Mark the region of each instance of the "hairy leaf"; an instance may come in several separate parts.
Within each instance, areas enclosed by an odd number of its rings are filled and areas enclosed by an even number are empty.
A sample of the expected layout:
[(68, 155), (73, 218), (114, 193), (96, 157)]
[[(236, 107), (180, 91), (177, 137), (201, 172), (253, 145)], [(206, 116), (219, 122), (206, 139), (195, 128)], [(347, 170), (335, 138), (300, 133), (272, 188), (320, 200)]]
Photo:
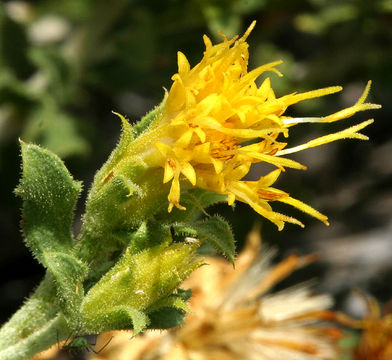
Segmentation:
[(73, 237), (71, 231), (71, 225), (75, 206), (81, 187), (81, 183), (74, 181), (61, 159), (51, 152), (36, 145), (22, 143), (22, 155), (23, 165), (21, 182), (15, 191), (23, 200), (23, 232), (26, 243), (34, 255), (52, 274), (56, 281), (57, 289), (60, 299), (65, 300), (60, 302), (66, 315), (72, 315), (72, 308), (81, 301), (82, 291), (82, 286), (78, 287), (80, 282), (87, 271), (87, 267), (72, 255)]
[(198, 236), (200, 240), (204, 240), (211, 244), (213, 247), (224, 255), (234, 264), (235, 250), (235, 241), (230, 225), (221, 217), (216, 215), (206, 219), (206, 220), (183, 224), (177, 224), (178, 229), (181, 231), (188, 229), (192, 229), (197, 232), (197, 236)]

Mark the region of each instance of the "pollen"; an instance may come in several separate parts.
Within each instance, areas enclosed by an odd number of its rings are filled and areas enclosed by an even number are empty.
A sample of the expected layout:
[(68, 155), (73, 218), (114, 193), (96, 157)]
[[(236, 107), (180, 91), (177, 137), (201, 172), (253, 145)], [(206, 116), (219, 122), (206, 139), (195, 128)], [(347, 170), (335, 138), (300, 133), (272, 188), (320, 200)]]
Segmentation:
[(269, 190), (264, 190), (260, 189), (256, 191), (259, 197), (260, 198), (269, 201), (275, 201), (283, 197), (288, 196), (287, 194), (282, 194), (273, 192)]
[(174, 169), (176, 168), (176, 164), (175, 160), (171, 159), (173, 158), (168, 158), (167, 161), (170, 167)]

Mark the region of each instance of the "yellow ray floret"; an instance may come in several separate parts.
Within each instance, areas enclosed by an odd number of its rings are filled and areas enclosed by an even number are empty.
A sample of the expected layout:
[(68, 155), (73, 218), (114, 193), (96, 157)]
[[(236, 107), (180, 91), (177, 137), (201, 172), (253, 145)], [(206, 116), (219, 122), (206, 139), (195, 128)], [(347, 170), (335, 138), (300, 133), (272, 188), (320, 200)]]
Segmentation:
[[(289, 127), (306, 122), (333, 122), (350, 117), (360, 111), (379, 108), (379, 105), (365, 103), (370, 87), (370, 81), (363, 94), (353, 106), (324, 117), (316, 118), (292, 118), (283, 115), (289, 106), (301, 101), (331, 94), (341, 91), (341, 87), (337, 86), (301, 93), (294, 93), (280, 97), (275, 96), (269, 77), (265, 79), (259, 87), (255, 84), (256, 79), (267, 70), (282, 75), (276, 68), (280, 61), (272, 62), (247, 72), (249, 54), (246, 39), (255, 25), (254, 21), (242, 37), (229, 40), (224, 37), (222, 43), (214, 45), (208, 37), (203, 37), (206, 48), (202, 59), (193, 69), (184, 54), (178, 52), (178, 73), (172, 76), (173, 81), (160, 122), (160, 135), (154, 141), (154, 146), (158, 154), (153, 163), (164, 168), (163, 183), (171, 182), (171, 188), (168, 196), (170, 212), (174, 206), (184, 210), (180, 203), (181, 183), (185, 181), (195, 186), (227, 195), (229, 205), (237, 200), (247, 203), (260, 214), (276, 224), (280, 230), (286, 221), (303, 226), (297, 219), (273, 211), (270, 205), (273, 200), (289, 204), (317, 218), (327, 224), (327, 217), (300, 201), (293, 198), (288, 194), (271, 186), (286, 167), (306, 169), (304, 165), (281, 156), (341, 139), (349, 138), (368, 139), (358, 131), (370, 124), (373, 120), (366, 121), (342, 131), (315, 139), (301, 145), (285, 149), (287, 143), (277, 139), (289, 137)], [(255, 181), (243, 181), (253, 163), (264, 162), (277, 166), (277, 170)]]

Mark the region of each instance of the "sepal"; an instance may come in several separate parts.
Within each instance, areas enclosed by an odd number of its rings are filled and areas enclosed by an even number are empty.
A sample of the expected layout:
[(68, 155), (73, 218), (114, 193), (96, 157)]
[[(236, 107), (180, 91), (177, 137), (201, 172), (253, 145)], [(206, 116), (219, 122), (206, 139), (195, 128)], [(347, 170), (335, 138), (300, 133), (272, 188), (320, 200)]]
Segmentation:
[(103, 184), (107, 182), (112, 175), (112, 170), (125, 154), (129, 144), (135, 139), (134, 130), (132, 126), (124, 116), (118, 113), (112, 112), (120, 118), (122, 126), (122, 130), (120, 139), (116, 147), (112, 152), (108, 159), (102, 167), (97, 173), (95, 177), (92, 192), (95, 192), (95, 190), (100, 188)]

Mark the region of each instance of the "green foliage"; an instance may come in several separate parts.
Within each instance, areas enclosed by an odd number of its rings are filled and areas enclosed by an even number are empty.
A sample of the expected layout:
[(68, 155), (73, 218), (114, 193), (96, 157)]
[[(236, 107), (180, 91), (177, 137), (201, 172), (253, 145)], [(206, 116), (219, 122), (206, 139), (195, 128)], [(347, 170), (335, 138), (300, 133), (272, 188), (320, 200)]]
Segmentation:
[(184, 320), (185, 312), (175, 307), (163, 307), (158, 310), (149, 313), (149, 328), (152, 329), (172, 328), (174, 327), (181, 326)]
[(232, 231), (229, 224), (221, 217), (217, 215), (203, 220), (190, 223), (178, 223), (175, 227), (178, 231), (192, 234), (192, 230), (196, 233), (198, 238), (202, 241), (204, 240), (215, 248), (216, 250), (224, 255), (234, 264), (235, 256), (235, 242)]
[(96, 173), (94, 181), (95, 186), (90, 193), (90, 197), (94, 195), (96, 190), (102, 187), (110, 178), (113, 174), (113, 169), (118, 163), (124, 155), (129, 145), (135, 137), (135, 132), (134, 128), (130, 125), (127, 119), (120, 114), (114, 113), (116, 115), (120, 118), (122, 126), (122, 130), (121, 135), (119, 142), (115, 148), (112, 152), (108, 159), (98, 172)]
[[(86, 333), (95, 333), (115, 329), (133, 329), (135, 335), (147, 328), (167, 328), (180, 325), (188, 308), (186, 303), (191, 293), (178, 288), (181, 284), (202, 262), (195, 253), (205, 240), (234, 262), (234, 239), (229, 226), (222, 218), (216, 216), (201, 220), (196, 220), (200, 210), (206, 214), (204, 208), (226, 198), (203, 190), (184, 191), (184, 200), (188, 207), (184, 214), (177, 213), (167, 216), (167, 200), (168, 186), (162, 183), (162, 169), (144, 167), (135, 149), (141, 149), (138, 138), (134, 137), (135, 131), (124, 117), (120, 116), (123, 124), (122, 137), (106, 163), (97, 174), (88, 196), (82, 229), (76, 242), (71, 230), (76, 202), (82, 187), (80, 183), (74, 180), (59, 157), (46, 149), (22, 142), (22, 178), (15, 192), (23, 199), (23, 233), (27, 245), (37, 259), (49, 271), (42, 288), (52, 305), (44, 309), (48, 321), (60, 321), (62, 325), (60, 331), (62, 339), (70, 331), (76, 336)], [(32, 317), (32, 325), (27, 325), (23, 319), (23, 337), (36, 342), (38, 328), (47, 338), (49, 329)], [(138, 130), (146, 129), (157, 116), (158, 108), (144, 119)], [(14, 332), (9, 341), (25, 350), (20, 343), (21, 333)], [(23, 359), (22, 352), (12, 357), (7, 355), (6, 359)], [(9, 348), (0, 348), (0, 354), (8, 354)], [(32, 311), (29, 304), (20, 311)], [(42, 344), (55, 340), (45, 339)], [(17, 315), (13, 321), (21, 322)], [(33, 306), (34, 311), (43, 311)]]
[(72, 249), (74, 242), (71, 230), (74, 209), (81, 189), (81, 183), (74, 181), (61, 160), (52, 153), (35, 145), (26, 144), (22, 142), (22, 152), (23, 166), (22, 179), (15, 192), (24, 200), (23, 209), (23, 231), (26, 243), (34, 255), (51, 273), (55, 279), (60, 303), (65, 314), (71, 317), (75, 317), (83, 295), (82, 281), (87, 273), (87, 266), (72, 254)]
[(73, 238), (71, 232), (71, 225), (73, 218), (73, 214), (77, 199), (81, 190), (81, 183), (74, 181), (62, 161), (54, 154), (35, 145), (27, 144), (21, 142), (22, 150), (23, 169), (21, 182), (15, 191), (24, 200), (23, 217), (24, 224), (23, 229), (27, 244), (38, 259), (43, 263), (44, 251), (67, 251), (73, 246)]
[[(136, 253), (127, 249), (122, 257), (117, 263), (86, 295), (82, 303), (81, 312), (88, 329), (93, 332), (99, 332), (112, 328), (129, 328), (131, 320), (135, 332), (139, 332), (148, 326), (150, 322), (148, 316), (149, 312), (155, 312), (162, 308), (173, 308), (186, 311), (186, 306), (183, 300), (177, 296), (172, 296), (173, 292), (200, 263), (194, 260), (195, 252), (199, 244), (171, 244), (163, 243)], [(145, 236), (152, 235), (144, 232)]]
[(129, 243), (129, 252), (132, 254), (136, 254), (151, 247), (159, 245), (170, 240), (170, 234), (167, 227), (157, 222), (149, 221), (142, 223), (138, 229), (133, 233), (131, 235)]

